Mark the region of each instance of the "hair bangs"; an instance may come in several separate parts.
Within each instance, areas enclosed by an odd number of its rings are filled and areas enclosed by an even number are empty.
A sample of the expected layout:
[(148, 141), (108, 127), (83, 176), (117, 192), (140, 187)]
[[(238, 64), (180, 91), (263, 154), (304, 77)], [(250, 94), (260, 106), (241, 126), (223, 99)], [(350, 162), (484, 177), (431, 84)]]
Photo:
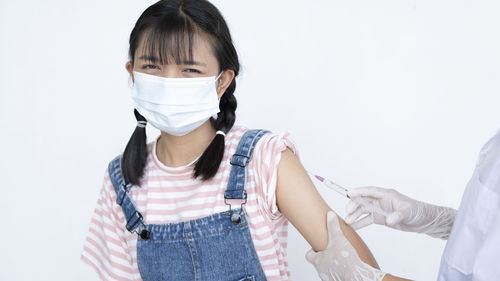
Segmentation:
[(162, 64), (172, 64), (170, 63), (181, 64), (187, 61), (193, 61), (193, 47), (195, 36), (201, 35), (200, 30), (191, 20), (189, 20), (186, 16), (176, 15), (177, 16), (166, 17), (164, 18), (156, 24), (149, 27), (143, 34), (144, 37), (143, 44), (142, 56), (152, 62)]

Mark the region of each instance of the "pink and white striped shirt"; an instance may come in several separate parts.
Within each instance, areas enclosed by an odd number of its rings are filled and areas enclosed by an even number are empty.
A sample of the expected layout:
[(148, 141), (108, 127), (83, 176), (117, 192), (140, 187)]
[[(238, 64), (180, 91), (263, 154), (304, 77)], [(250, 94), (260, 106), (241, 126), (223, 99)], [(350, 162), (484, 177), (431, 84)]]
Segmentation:
[[(162, 224), (189, 220), (228, 210), (228, 206), (224, 202), (223, 195), (227, 185), (231, 167), (229, 160), (234, 153), (241, 137), (248, 128), (236, 124), (226, 135), (224, 156), (218, 171), (214, 178), (204, 182), (192, 178), (194, 164), (178, 167), (168, 167), (159, 161), (156, 154), (156, 144), (158, 137), (148, 144), (148, 156), (144, 176), (141, 182), (141, 187), (133, 186), (129, 193), (138, 210), (143, 216), (146, 224)], [(246, 189), (248, 196), (245, 208), (250, 231), (257, 254), (266, 276), (267, 280), (291, 280), (287, 260), (288, 221), (279, 211), (276, 204), (276, 194), (277, 170), (282, 151), (289, 147), (300, 160), (294, 141), (290, 139), (288, 131), (279, 134), (269, 133), (263, 136), (255, 147), (252, 158), (248, 166)], [(116, 195), (106, 169), (102, 188), (91, 221), (80, 259), (95, 269), (102, 280), (141, 280), (137, 265), (136, 252), (137, 234), (128, 232), (125, 227), (126, 221), (120, 206), (116, 204)]]

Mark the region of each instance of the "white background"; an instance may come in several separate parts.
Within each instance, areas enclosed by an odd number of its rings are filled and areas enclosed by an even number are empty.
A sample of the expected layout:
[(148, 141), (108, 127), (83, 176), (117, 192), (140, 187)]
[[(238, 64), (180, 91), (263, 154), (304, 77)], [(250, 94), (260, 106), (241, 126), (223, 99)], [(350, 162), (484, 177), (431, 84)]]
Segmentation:
[[(371, 185), (395, 188), (411, 197), (457, 208), (480, 148), (500, 127), (500, 74), (499, 3), (495, 1), (400, 0), (330, 1), (248, 1), (220, 0), (215, 2), (228, 22), (242, 65), (236, 93), (239, 104), (237, 122), (248, 127), (290, 132), (298, 147), (302, 162), (307, 168), (349, 187)], [(93, 0), (83, 1), (13, 1), (1, 0), (0, 5), (0, 168), (2, 182), (0, 208), (0, 280), (96, 280), (97, 276), (80, 261), (79, 257), (108, 161), (123, 150), (135, 126), (125, 68), (129, 34), (140, 13), (154, 1)], [(445, 242), (422, 235), (400, 232), (378, 226), (372, 226), (358, 231), (376, 257), (383, 270), (418, 280), (435, 280)], [(314, 269), (303, 257), (310, 245), (290, 226), (289, 263), (294, 280), (319, 280)], [(318, 189), (332, 208), (343, 214), (346, 200), (317, 184)], [(148, 134), (151, 139), (158, 133), (148, 127)]]

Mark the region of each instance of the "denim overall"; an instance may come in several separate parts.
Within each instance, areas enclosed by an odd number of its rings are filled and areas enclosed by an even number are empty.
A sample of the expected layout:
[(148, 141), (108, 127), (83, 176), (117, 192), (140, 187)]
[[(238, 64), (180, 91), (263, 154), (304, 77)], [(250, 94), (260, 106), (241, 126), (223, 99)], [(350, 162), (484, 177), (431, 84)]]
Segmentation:
[[(247, 195), (245, 189), (245, 184), (247, 175), (246, 166), (249, 162), (254, 148), (259, 139), (269, 131), (261, 130), (249, 130), (242, 137), (230, 162), (232, 166), (228, 183), (224, 194), (225, 202), (229, 206), (229, 210), (200, 218), (181, 222), (161, 224), (144, 224), (142, 215), (137, 211), (127, 192), (133, 186), (123, 178), (121, 171), (121, 154), (109, 163), (109, 172), (111, 180), (117, 195), (117, 204), (121, 206), (127, 221), (126, 226), (127, 231), (138, 233), (137, 250), (137, 263), (141, 278), (145, 281), (194, 281), (264, 281), (266, 278), (257, 255), (250, 233), (245, 211), (243, 206), (246, 202)], [(232, 209), (226, 199), (240, 199), (245, 201), (239, 207)]]

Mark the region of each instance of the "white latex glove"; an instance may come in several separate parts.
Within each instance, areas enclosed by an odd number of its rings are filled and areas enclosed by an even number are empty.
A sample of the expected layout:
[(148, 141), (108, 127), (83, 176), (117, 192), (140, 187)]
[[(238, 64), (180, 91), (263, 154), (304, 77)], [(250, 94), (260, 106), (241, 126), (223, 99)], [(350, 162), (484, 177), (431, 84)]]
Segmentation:
[(340, 227), (337, 215), (330, 210), (327, 215), (327, 219), (328, 237), (329, 239), (327, 248), (316, 253), (312, 248), (306, 254), (306, 259), (315, 266), (321, 280), (326, 281), (379, 281), (383, 279), (385, 273), (361, 261), (356, 251), (344, 235)]
[[(375, 205), (379, 206), (381, 209), (388, 213), (387, 218), (383, 215), (373, 212), (370, 208), (363, 206), (351, 200), (346, 207), (347, 215), (345, 220), (354, 229), (359, 229), (373, 223), (382, 225), (386, 225), (392, 228), (404, 231), (413, 232), (424, 233), (430, 236), (447, 240), (454, 222), (457, 211), (452, 208), (437, 206), (412, 199), (392, 189), (388, 189), (377, 187), (362, 187), (350, 189), (348, 193), (351, 198), (361, 197)], [(359, 218), (367, 213), (367, 217)]]

